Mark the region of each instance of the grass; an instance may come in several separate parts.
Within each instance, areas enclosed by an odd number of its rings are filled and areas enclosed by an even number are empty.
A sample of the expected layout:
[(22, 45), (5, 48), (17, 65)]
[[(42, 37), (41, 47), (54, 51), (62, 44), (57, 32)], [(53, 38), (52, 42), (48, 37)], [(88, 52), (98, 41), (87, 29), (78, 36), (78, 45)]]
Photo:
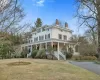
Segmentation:
[[(100, 80), (100, 75), (98, 75), (94, 73), (90, 72), (86, 70), (75, 66), (65, 61), (44, 60), (39, 60), (35, 59), (37, 60), (31, 59), (8, 59), (4, 60), (0, 60), (0, 80)], [(15, 62), (18, 62), (20, 60), (22, 62), (28, 62), (32, 64), (28, 65), (24, 65), (10, 66), (8, 64)]]

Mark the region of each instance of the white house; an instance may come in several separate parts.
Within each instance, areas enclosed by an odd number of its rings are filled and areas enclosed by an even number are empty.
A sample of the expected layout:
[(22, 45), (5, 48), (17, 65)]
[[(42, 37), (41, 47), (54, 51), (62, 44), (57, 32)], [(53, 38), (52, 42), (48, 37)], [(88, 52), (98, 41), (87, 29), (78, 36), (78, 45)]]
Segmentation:
[(72, 37), (72, 33), (73, 31), (69, 29), (68, 25), (69, 24), (65, 23), (65, 27), (61, 27), (59, 24), (59, 22), (56, 18), (56, 22), (55, 26), (47, 27), (41, 27), (36, 29), (36, 31), (31, 33), (32, 35), (32, 36), (29, 40), (28, 38), (28, 43), (22, 44), (21, 47), (22, 49), (26, 47), (28, 47), (29, 51), (29, 55), (28, 53), (27, 57), (31, 55), (31, 54), (33, 47), (36, 47), (36, 49), (41, 50), (43, 48), (48, 49), (46, 48), (50, 45), (55, 49), (54, 54), (54, 55), (59, 61), (62, 57), (65, 61), (66, 60), (65, 56), (62, 52), (62, 49), (65, 45), (68, 52), (69, 48), (73, 49), (74, 55), (78, 53), (76, 49), (75, 51), (75, 48), (77, 44), (77, 43), (70, 41), (71, 37)]

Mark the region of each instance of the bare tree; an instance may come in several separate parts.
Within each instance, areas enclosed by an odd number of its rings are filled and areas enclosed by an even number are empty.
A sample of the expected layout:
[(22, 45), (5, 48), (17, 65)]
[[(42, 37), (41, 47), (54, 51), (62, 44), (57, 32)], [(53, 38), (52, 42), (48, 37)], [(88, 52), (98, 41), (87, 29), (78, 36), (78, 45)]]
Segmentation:
[(97, 36), (96, 34), (98, 40), (97, 41), (98, 44), (96, 45), (98, 46), (97, 50), (99, 55), (99, 60), (100, 58), (100, 0), (76, 0), (77, 4), (77, 16), (79, 19), (80, 24), (81, 22), (80, 26), (84, 25), (84, 27), (85, 25), (87, 29), (91, 31), (92, 31), (92, 35), (95, 43), (96, 36), (95, 38), (94, 35), (95, 37), (94, 32), (97, 32)]
[(6, 1), (4, 0), (1, 0), (0, 3), (3, 3), (5, 5), (0, 6), (0, 30), (3, 31), (9, 32), (9, 30), (17, 25), (18, 25), (19, 22), (23, 19), (24, 15), (23, 9), (22, 9), (20, 4), (19, 4), (18, 0), (6, 0), (8, 2), (4, 2)]

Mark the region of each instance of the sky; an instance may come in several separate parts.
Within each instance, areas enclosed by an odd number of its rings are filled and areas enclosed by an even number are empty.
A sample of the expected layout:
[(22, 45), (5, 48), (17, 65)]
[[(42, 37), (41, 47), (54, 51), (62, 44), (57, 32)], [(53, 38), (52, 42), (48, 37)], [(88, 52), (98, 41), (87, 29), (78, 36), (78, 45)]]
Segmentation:
[(43, 25), (48, 24), (48, 25), (52, 25), (55, 21), (57, 19), (61, 21), (62, 23), (67, 22), (69, 26), (69, 28), (73, 30), (74, 32), (74, 34), (83, 34), (84, 30), (82, 29), (78, 30), (78, 25), (79, 27), (77, 20), (74, 16), (75, 16), (75, 0), (22, 0), (23, 2), (22, 1), (22, 6), (24, 9), (26, 15), (24, 19), (24, 22), (28, 23), (26, 22), (32, 23), (32, 25), (34, 25), (34, 21), (35, 22), (37, 18), (41, 18), (43, 22)]

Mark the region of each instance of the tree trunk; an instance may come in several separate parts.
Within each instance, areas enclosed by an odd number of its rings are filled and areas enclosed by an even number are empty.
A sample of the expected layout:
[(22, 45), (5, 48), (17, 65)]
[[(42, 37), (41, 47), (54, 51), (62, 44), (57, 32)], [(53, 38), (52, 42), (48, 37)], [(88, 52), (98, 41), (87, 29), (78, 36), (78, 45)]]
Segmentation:
[(97, 12), (97, 24), (98, 36), (98, 49), (99, 61), (100, 59), (100, 0), (96, 0), (96, 2), (97, 6), (96, 4)]

